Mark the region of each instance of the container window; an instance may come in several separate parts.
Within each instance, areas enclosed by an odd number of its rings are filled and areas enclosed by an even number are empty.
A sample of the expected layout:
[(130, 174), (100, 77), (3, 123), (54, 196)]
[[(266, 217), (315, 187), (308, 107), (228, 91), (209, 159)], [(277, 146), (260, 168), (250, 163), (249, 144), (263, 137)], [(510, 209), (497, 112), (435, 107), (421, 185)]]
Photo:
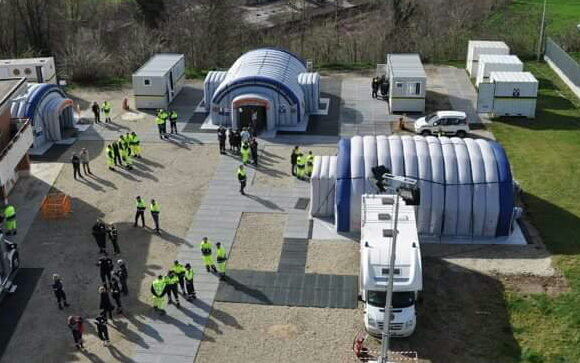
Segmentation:
[(403, 87), (403, 83), (399, 82), (397, 82), (396, 85), (397, 88), (402, 88)]
[(144, 79), (144, 85), (148, 86), (152, 83), (150, 83), (150, 79)]

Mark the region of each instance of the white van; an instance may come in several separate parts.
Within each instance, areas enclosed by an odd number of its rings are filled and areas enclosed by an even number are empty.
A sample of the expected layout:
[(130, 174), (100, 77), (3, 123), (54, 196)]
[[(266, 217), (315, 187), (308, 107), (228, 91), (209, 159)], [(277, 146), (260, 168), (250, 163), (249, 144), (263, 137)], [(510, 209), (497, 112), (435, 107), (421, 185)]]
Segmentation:
[[(361, 228), (360, 297), (364, 303), (364, 324), (368, 333), (375, 336), (381, 336), (383, 329), (387, 286), (389, 273), (390, 253), (393, 233), (394, 211), (394, 201), (397, 196), (387, 195), (362, 195)], [(416, 315), (416, 304), (419, 292), (422, 288), (422, 275), (421, 256), (415, 217), (415, 211), (413, 206), (407, 206), (401, 199), (399, 208), (398, 235), (395, 254), (396, 254), (393, 285), (392, 312), (390, 324), (390, 334), (394, 337), (408, 337), (414, 332), (417, 324)]]
[(425, 136), (432, 135), (455, 135), (459, 137), (465, 137), (470, 131), (466, 113), (459, 111), (437, 111), (437, 112), (427, 115), (416, 120), (414, 124), (414, 129), (415, 133)]

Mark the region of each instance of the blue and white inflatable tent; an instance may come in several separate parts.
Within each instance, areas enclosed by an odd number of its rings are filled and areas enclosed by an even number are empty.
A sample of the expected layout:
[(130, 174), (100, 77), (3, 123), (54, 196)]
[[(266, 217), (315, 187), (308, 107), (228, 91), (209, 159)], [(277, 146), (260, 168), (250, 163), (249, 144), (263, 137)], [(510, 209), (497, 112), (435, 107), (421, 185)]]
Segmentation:
[(373, 193), (374, 186), (370, 179), (372, 174), (366, 170), (378, 165), (385, 165), (393, 174), (418, 179), (421, 190), (421, 202), (417, 212), (417, 222), (419, 233), (423, 235), (457, 237), (494, 238), (508, 236), (511, 232), (514, 207), (513, 183), (510, 165), (504, 149), (494, 141), (440, 137), (442, 138), (402, 135), (355, 137), (349, 139), (341, 139), (338, 145), (336, 195), (335, 224), (338, 232), (357, 231), (360, 227), (360, 206), (362, 193)]

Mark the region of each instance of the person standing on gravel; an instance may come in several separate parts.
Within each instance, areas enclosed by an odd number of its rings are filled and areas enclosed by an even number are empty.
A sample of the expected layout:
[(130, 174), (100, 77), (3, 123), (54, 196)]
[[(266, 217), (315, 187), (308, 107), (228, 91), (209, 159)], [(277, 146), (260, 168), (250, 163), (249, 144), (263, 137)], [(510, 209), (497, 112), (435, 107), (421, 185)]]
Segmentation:
[(291, 154), (291, 161), (292, 175), (296, 177), (297, 160), (299, 153), (300, 155), (299, 147), (297, 146), (296, 145)]
[(165, 301), (164, 296), (166, 292), (166, 285), (164, 277), (160, 274), (157, 279), (152, 282), (150, 290), (153, 297), (153, 309), (159, 313), (165, 313), (164, 306), (165, 308)]
[(122, 313), (121, 294), (121, 292), (119, 284), (116, 278), (114, 276), (111, 281), (111, 295), (117, 306), (116, 313), (118, 314)]
[(134, 227), (137, 227), (139, 217), (141, 220), (142, 226), (144, 229), (145, 225), (144, 218), (144, 213), (146, 209), (146, 205), (145, 203), (140, 196), (136, 196), (136, 212), (135, 216)]
[(173, 110), (169, 113), (170, 129), (170, 130), (172, 134), (178, 134), (176, 124), (178, 117), (177, 112), (174, 110)]
[(150, 210), (152, 218), (154, 221), (155, 226), (155, 230), (157, 234), (160, 234), (159, 221), (160, 208), (158, 203), (153, 199), (152, 198), (150, 205)]
[(125, 296), (128, 295), (128, 288), (127, 284), (128, 274), (128, 270), (125, 262), (122, 258), (117, 261), (118, 268), (115, 272), (114, 275), (118, 277), (121, 284), (121, 291)]
[(202, 255), (202, 259), (208, 273), (209, 271), (210, 273), (210, 267), (214, 272), (218, 272), (214, 264), (212, 256), (212, 245), (210, 241), (209, 241), (207, 237), (203, 237), (201, 244), (200, 242), (200, 247)]
[(99, 339), (103, 342), (103, 346), (108, 346), (110, 343), (107, 324), (107, 319), (104, 313), (105, 312), (102, 312), (96, 317), (94, 322), (97, 328), (97, 331)]
[(81, 161), (79, 157), (76, 152), (73, 152), (71, 158), (71, 162), (73, 167), (73, 171), (74, 179), (77, 180), (77, 174), (80, 178), (84, 178), (81, 173), (80, 168), (80, 163)]
[(107, 286), (107, 281), (110, 287), (111, 284), (112, 274), (114, 268), (114, 264), (111, 258), (107, 256), (101, 256), (98, 260), (96, 264), (99, 268), (100, 276), (103, 286)]
[(94, 122), (96, 123), (100, 123), (100, 107), (99, 105), (95, 100), (92, 105), (92, 110), (94, 114)]
[(112, 144), (112, 148), (114, 156), (114, 160), (115, 166), (123, 166), (122, 160), (121, 157), (121, 153), (120, 146), (121, 148), (120, 143), (116, 142), (113, 142)]
[(83, 344), (82, 335), (84, 332), (84, 328), (83, 321), (82, 317), (78, 316), (69, 316), (67, 319), (67, 323), (68, 327), (72, 333), (74, 342), (77, 349), (81, 349), (84, 348)]
[(111, 121), (111, 106), (110, 102), (106, 100), (106, 101), (103, 102), (102, 109), (104, 113), (105, 117), (105, 123), (110, 123)]
[(52, 287), (54, 293), (57, 300), (58, 307), (61, 311), (63, 308), (63, 304), (62, 306), (61, 301), (63, 302), (65, 308), (66, 307), (70, 306), (67, 302), (66, 295), (64, 291), (62, 281), (59, 275), (57, 274), (53, 274), (52, 279), (53, 280)]
[(226, 139), (226, 131), (224, 127), (222, 126), (220, 126), (217, 131), (218, 137), (219, 146), (220, 154), (226, 154), (226, 145), (225, 147)]
[(113, 304), (112, 304), (108, 293), (106, 288), (102, 286), (100, 288), (99, 286), (100, 302), (99, 307), (104, 315), (107, 316), (108, 314), (109, 318), (109, 319), (113, 319), (112, 313), (114, 309), (114, 308)]
[(83, 170), (83, 171), (85, 174), (86, 175), (92, 174), (90, 170), (89, 161), (89, 156), (88, 152), (86, 148), (82, 148), (80, 155), (80, 159), (82, 164)]
[(111, 224), (108, 229), (107, 232), (109, 239), (113, 246), (115, 256), (116, 255), (120, 254), (120, 249), (117, 241), (118, 239), (118, 232), (114, 224)]
[(99, 219), (97, 219), (96, 223), (93, 225), (92, 230), (92, 234), (94, 237), (99, 248), (99, 254), (103, 254), (105, 255), (107, 254), (106, 249), (106, 236), (107, 232), (105, 224)]

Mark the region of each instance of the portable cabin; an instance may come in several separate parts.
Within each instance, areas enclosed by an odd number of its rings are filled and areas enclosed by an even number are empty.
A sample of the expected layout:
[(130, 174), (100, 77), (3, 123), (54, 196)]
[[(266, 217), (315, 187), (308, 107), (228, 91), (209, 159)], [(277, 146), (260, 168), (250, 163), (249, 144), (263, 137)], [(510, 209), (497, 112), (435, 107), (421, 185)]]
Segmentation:
[(138, 70), (132, 76), (136, 108), (148, 109), (165, 108), (173, 101), (182, 88), (185, 80), (185, 62), (183, 54), (157, 54), (152, 57)]
[(491, 72), (490, 77), (490, 83), (480, 85), (478, 96), (478, 112), (486, 112), (496, 116), (519, 116), (531, 118), (535, 117), (536, 104), (538, 89), (538, 80), (529, 72)]
[(517, 56), (513, 55), (481, 55), (479, 59), (478, 71), (476, 81), (476, 85), (478, 88), (480, 83), (489, 82), (489, 77), (491, 72), (519, 72), (523, 71), (523, 64)]
[(53, 57), (46, 57), (44, 58), (34, 58), (16, 59), (0, 60), (0, 79), (17, 78), (22, 77), (26, 78), (28, 82), (57, 84), (56, 69), (54, 59)]
[(427, 77), (420, 58), (418, 54), (387, 54), (387, 74), (389, 81), (389, 104), (390, 112), (415, 112), (424, 113), (425, 109), (425, 102)]
[(480, 56), (485, 54), (494, 55), (509, 55), (510, 50), (508, 46), (503, 42), (499, 41), (490, 41), (470, 40), (468, 43), (468, 48), (466, 66), (467, 71), (471, 78), (475, 78), (477, 76), (479, 61)]

